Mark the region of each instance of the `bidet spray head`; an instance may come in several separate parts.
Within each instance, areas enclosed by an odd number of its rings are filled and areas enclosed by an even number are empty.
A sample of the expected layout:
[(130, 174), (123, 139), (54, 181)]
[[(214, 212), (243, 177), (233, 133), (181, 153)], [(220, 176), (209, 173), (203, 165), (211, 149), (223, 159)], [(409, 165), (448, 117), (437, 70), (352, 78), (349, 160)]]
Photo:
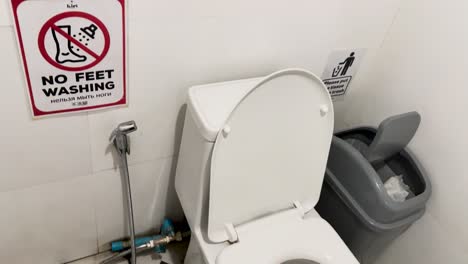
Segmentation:
[(127, 134), (133, 132), (137, 130), (137, 127), (135, 121), (131, 120), (131, 121), (124, 122), (118, 125), (116, 129), (122, 133)]
[(131, 121), (124, 122), (118, 125), (117, 128), (112, 131), (110, 138), (110, 142), (114, 144), (118, 151), (122, 154), (126, 152), (126, 153), (130, 154), (130, 148), (127, 137), (126, 135), (137, 130), (137, 127), (135, 121), (131, 120)]

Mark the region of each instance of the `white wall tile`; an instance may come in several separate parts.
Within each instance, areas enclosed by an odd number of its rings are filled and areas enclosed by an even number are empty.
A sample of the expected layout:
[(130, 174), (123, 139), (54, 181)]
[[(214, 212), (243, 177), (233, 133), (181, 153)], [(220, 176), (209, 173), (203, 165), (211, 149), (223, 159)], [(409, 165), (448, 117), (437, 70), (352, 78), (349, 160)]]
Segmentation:
[(15, 191), (0, 193), (0, 258), (2, 263), (17, 264), (31, 263), (42, 264), (61, 263), (95, 253), (97, 249), (95, 211), (93, 202), (91, 178), (86, 176), (74, 179), (42, 185)]
[(18, 54), (12, 28), (0, 28), (0, 60), (2, 96), (2, 102), (0, 106), (0, 123), (2, 124), (0, 150), (0, 192), (80, 176), (89, 175), (91, 171), (91, 162), (88, 132), (89, 132), (86, 114), (63, 117), (56, 117), (33, 121), (31, 118), (26, 90)]
[[(158, 231), (163, 218), (166, 216), (174, 220), (181, 220), (183, 216), (180, 205), (175, 195), (174, 186), (174, 172), (172, 166), (173, 159), (168, 158), (163, 160), (143, 162), (133, 165), (129, 167), (134, 212), (135, 230), (137, 234), (143, 234), (154, 233)], [(95, 179), (94, 183), (97, 218), (97, 225), (99, 246), (101, 250), (107, 249), (109, 242), (128, 236), (126, 215), (124, 210), (125, 200), (125, 196), (122, 196), (122, 179), (118, 171), (112, 170), (107, 170), (94, 175)]]
[(409, 263), (420, 264), (438, 264), (442, 263), (461, 264), (467, 263), (468, 258), (468, 254), (465, 248), (444, 231), (445, 227), (438, 224), (430, 214), (426, 214), (422, 219), (415, 224), (405, 233), (398, 239), (391, 246), (375, 263), (380, 264)]
[[(90, 135), (91, 142), (93, 170), (96, 172), (116, 167), (115, 160), (109, 144), (109, 137), (112, 131), (119, 123), (130, 120), (135, 120), (138, 126), (138, 130), (129, 135), (131, 147), (131, 154), (129, 157), (129, 164), (134, 164), (155, 159), (172, 156), (176, 144), (174, 135), (183, 128), (176, 123), (183, 124), (177, 121), (178, 117), (178, 110), (175, 103), (171, 108), (162, 109), (158, 103), (152, 104), (150, 100), (145, 102), (141, 102), (141, 106), (146, 107), (148, 104), (154, 107), (147, 107), (152, 110), (139, 110), (139, 106), (136, 102), (127, 108), (97, 113), (90, 113), (89, 116), (91, 134)], [(150, 99), (155, 94), (150, 92), (147, 99)]]
[(0, 27), (3, 26), (8, 26), (12, 25), (13, 18), (12, 20), (11, 16), (11, 12), (10, 9), (9, 0), (0, 0)]

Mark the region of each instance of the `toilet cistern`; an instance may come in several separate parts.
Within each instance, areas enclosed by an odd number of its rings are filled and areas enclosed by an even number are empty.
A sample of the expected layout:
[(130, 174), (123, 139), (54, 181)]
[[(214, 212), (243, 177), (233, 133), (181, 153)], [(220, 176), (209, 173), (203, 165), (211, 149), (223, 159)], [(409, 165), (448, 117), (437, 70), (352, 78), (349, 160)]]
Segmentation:
[[(254, 263), (259, 264), (280, 263), (300, 259), (329, 264), (354, 264), (358, 262), (329, 224), (315, 212), (314, 207), (319, 198), (333, 131), (333, 104), (326, 88), (320, 79), (310, 72), (300, 69), (286, 69), (264, 77), (196, 86), (189, 89), (186, 115), (176, 175), (176, 190), (193, 234), (185, 264), (207, 264)], [(285, 244), (277, 243), (278, 239), (290, 241)]]

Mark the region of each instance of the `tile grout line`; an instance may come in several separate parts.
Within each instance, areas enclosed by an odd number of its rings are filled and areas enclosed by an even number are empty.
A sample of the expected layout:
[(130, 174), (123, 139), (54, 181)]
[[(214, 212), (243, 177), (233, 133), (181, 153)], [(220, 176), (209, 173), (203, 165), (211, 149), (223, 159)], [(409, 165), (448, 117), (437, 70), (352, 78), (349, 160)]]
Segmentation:
[[(96, 196), (97, 194), (95, 188), (91, 188), (93, 189), (92, 199), (94, 218), (95, 235), (96, 241), (96, 254), (100, 253), (99, 252), (99, 229), (98, 225), (97, 208)], [(87, 138), (88, 144), (88, 149), (89, 153), (88, 157), (90, 158), (89, 164), (91, 168), (90, 176), (94, 174), (94, 160), (92, 157), (92, 153), (93, 153), (92, 149), (91, 136), (91, 127), (89, 113), (90, 112), (86, 112), (86, 120), (87, 124), (88, 140)]]
[(88, 151), (89, 151), (88, 155), (89, 159), (90, 159), (89, 164), (91, 167), (91, 169), (90, 174), (94, 174), (94, 159), (92, 158), (93, 150), (91, 140), (92, 137), (91, 132), (91, 127), (89, 115), (89, 112), (86, 112), (87, 131), (88, 140), (87, 138), (88, 144)]
[(71, 264), (79, 261), (84, 260), (91, 257), (95, 257), (112, 251), (108, 250), (106, 251), (100, 252), (93, 254), (92, 254), (85, 256), (72, 260), (65, 262), (61, 263), (64, 264)]
[[(130, 167), (137, 165), (138, 165), (152, 161), (158, 161), (165, 160), (167, 159), (176, 157), (177, 155), (173, 153), (173, 154), (168, 155), (159, 157), (158, 158), (148, 159), (138, 161), (130, 163), (130, 161), (128, 165)], [(106, 168), (94, 171), (91, 173), (94, 174), (100, 173), (111, 170), (116, 170), (121, 167), (119, 166), (115, 166), (117, 167)]]
[(93, 207), (95, 223), (96, 241), (96, 254), (99, 254), (99, 229), (98, 225), (99, 221), (98, 222), (97, 208), (98, 206), (95, 198), (97, 197), (94, 195), (97, 195), (95, 188), (93, 188)]
[[(96, 171), (97, 172), (91, 172), (90, 174), (78, 176), (67, 178), (58, 179), (38, 184), (16, 188), (8, 189), (10, 190), (0, 191), (0, 195), (3, 194), (16, 191), (26, 190), (39, 187), (44, 186), (49, 184), (64, 183), (86, 177), (90, 177), (94, 175), (95, 174), (107, 171), (114, 170), (116, 170), (120, 167), (117, 167), (113, 168), (108, 168)], [(170, 158), (177, 157), (177, 155), (173, 154), (171, 155), (165, 156), (153, 159), (144, 160), (129, 164), (129, 168), (135, 165), (139, 165), (148, 162), (155, 161), (155, 162), (168, 159)]]

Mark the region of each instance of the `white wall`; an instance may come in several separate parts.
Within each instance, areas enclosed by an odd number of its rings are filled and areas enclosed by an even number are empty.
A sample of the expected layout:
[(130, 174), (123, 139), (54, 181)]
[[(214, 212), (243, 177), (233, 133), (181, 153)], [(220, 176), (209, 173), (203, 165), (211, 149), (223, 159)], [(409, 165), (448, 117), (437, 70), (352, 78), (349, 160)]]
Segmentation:
[(156, 229), (164, 215), (180, 216), (178, 203), (171, 185), (181, 118), (180, 109), (184, 102), (187, 87), (196, 84), (264, 75), (286, 67), (303, 67), (320, 75), (330, 51), (337, 48), (369, 48), (369, 55), (363, 66), (371, 59), (382, 42), (398, 7), (399, 0), (331, 0), (327, 1), (311, 0), (277, 1), (257, 0), (220, 1), (216, 0), (174, 1), (137, 0), (129, 2), (129, 47), (130, 106), (127, 108), (80, 114), (75, 114), (32, 121), (12, 26), (0, 26), (0, 66), (2, 97), (0, 121), (2, 128), (0, 135), (0, 260), (10, 263), (58, 263), (94, 253), (108, 242), (125, 235), (120, 179), (107, 145), (110, 132), (120, 122), (135, 119), (140, 128), (132, 135), (132, 153), (129, 161), (136, 213), (137, 231), (142, 232)]
[(422, 115), (422, 123), (414, 139), (410, 144), (410, 149), (417, 155), (432, 181), (433, 193), (425, 216), (388, 250), (378, 263), (382, 264), (401, 263), (423, 263), (427, 264), (450, 263), (468, 263), (468, 193), (466, 189), (468, 185), (468, 169), (467, 165), (468, 149), (468, 126), (466, 122), (468, 91), (466, 83), (468, 68), (468, 42), (466, 13), (468, 9), (468, 2), (461, 0), (408, 0), (402, 2), (401, 8), (374, 62), (367, 65), (356, 80), (346, 105), (347, 111), (342, 112), (340, 124), (341, 128), (359, 125), (377, 125), (381, 120), (390, 115), (416, 110)]

